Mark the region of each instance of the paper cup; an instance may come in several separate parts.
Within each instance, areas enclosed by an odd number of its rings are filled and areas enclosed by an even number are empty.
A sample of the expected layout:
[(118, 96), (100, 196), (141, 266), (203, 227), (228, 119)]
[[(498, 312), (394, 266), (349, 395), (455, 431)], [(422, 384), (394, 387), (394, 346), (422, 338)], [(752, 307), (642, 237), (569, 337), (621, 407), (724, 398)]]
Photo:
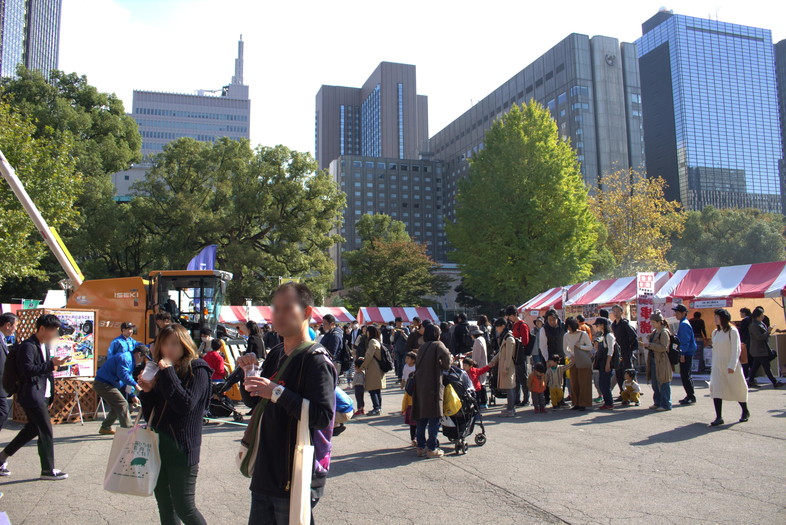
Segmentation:
[(141, 375), (141, 379), (146, 380), (144, 381), (149, 381), (153, 380), (158, 372), (158, 365), (151, 361), (146, 364), (144, 369)]

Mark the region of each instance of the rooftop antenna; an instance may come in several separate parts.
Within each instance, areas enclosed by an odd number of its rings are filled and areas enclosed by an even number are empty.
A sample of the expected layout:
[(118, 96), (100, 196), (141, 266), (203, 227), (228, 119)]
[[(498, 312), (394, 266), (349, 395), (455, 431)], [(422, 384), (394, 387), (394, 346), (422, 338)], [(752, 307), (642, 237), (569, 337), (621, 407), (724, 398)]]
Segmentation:
[(243, 85), (243, 61), (244, 45), (242, 33), (238, 42), (238, 56), (235, 60), (235, 71), (230, 84)]

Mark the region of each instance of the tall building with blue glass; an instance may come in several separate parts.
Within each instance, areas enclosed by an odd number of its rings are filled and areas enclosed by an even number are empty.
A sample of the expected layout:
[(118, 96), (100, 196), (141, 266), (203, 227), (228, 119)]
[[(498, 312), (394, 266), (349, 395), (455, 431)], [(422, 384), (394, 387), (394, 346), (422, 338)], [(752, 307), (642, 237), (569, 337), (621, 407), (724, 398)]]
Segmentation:
[(708, 205), (720, 208), (750, 207), (772, 212), (782, 212), (779, 167), (782, 156), (772, 38), (769, 30), (674, 14), (670, 11), (662, 10), (642, 25), (643, 36), (636, 41), (640, 69), (645, 149), (648, 176), (661, 176), (668, 182), (667, 197), (681, 201), (688, 210), (699, 210)]
[(59, 41), (62, 0), (0, 0), (0, 76), (14, 76), (18, 65), (23, 65), (29, 69), (41, 71), (46, 76), (52, 70), (58, 68)]

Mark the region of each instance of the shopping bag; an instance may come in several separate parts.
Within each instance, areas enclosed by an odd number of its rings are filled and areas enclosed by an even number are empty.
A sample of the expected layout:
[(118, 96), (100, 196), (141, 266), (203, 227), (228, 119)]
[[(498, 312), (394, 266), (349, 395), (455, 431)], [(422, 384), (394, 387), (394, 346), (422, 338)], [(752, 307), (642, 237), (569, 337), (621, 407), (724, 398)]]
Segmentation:
[(111, 492), (139, 496), (151, 496), (157, 483), (161, 465), (158, 435), (153, 431), (139, 425), (141, 409), (133, 425), (130, 429), (121, 428), (114, 436), (104, 479), (104, 489)]
[(461, 410), (462, 404), (452, 385), (448, 385), (444, 388), (443, 397), (443, 412), (445, 416), (453, 416)]
[(290, 510), (289, 525), (309, 525), (311, 521), (311, 488), (312, 474), (314, 467), (314, 448), (311, 442), (309, 423), (309, 401), (303, 398), (300, 418), (297, 429), (297, 438), (293, 462), (292, 477), (290, 491)]

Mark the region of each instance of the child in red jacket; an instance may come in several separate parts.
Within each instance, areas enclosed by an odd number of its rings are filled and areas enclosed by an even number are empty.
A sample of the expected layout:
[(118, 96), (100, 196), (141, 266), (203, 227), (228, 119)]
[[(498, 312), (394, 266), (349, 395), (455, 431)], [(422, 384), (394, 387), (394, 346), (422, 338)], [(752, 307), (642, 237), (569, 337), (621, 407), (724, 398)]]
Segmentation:
[[(476, 398), (486, 399), (485, 392), (485, 385), (481, 384), (479, 377), (489, 371), (490, 367), (486, 366), (481, 368), (477, 368), (477, 363), (472, 359), (466, 356), (462, 361), (462, 367), (471, 380), (476, 392)], [(485, 408), (485, 405), (480, 407)]]
[(535, 413), (546, 413), (547, 411), (545, 407), (545, 395), (546, 385), (545, 376), (546, 368), (543, 363), (538, 363), (534, 365), (533, 371), (530, 375), (528, 381), (528, 385), (530, 392)]
[(205, 354), (204, 359), (213, 371), (211, 378), (212, 381), (223, 381), (225, 374), (225, 362), (220, 352), (222, 345), (221, 339), (216, 338), (211, 341), (211, 350)]

